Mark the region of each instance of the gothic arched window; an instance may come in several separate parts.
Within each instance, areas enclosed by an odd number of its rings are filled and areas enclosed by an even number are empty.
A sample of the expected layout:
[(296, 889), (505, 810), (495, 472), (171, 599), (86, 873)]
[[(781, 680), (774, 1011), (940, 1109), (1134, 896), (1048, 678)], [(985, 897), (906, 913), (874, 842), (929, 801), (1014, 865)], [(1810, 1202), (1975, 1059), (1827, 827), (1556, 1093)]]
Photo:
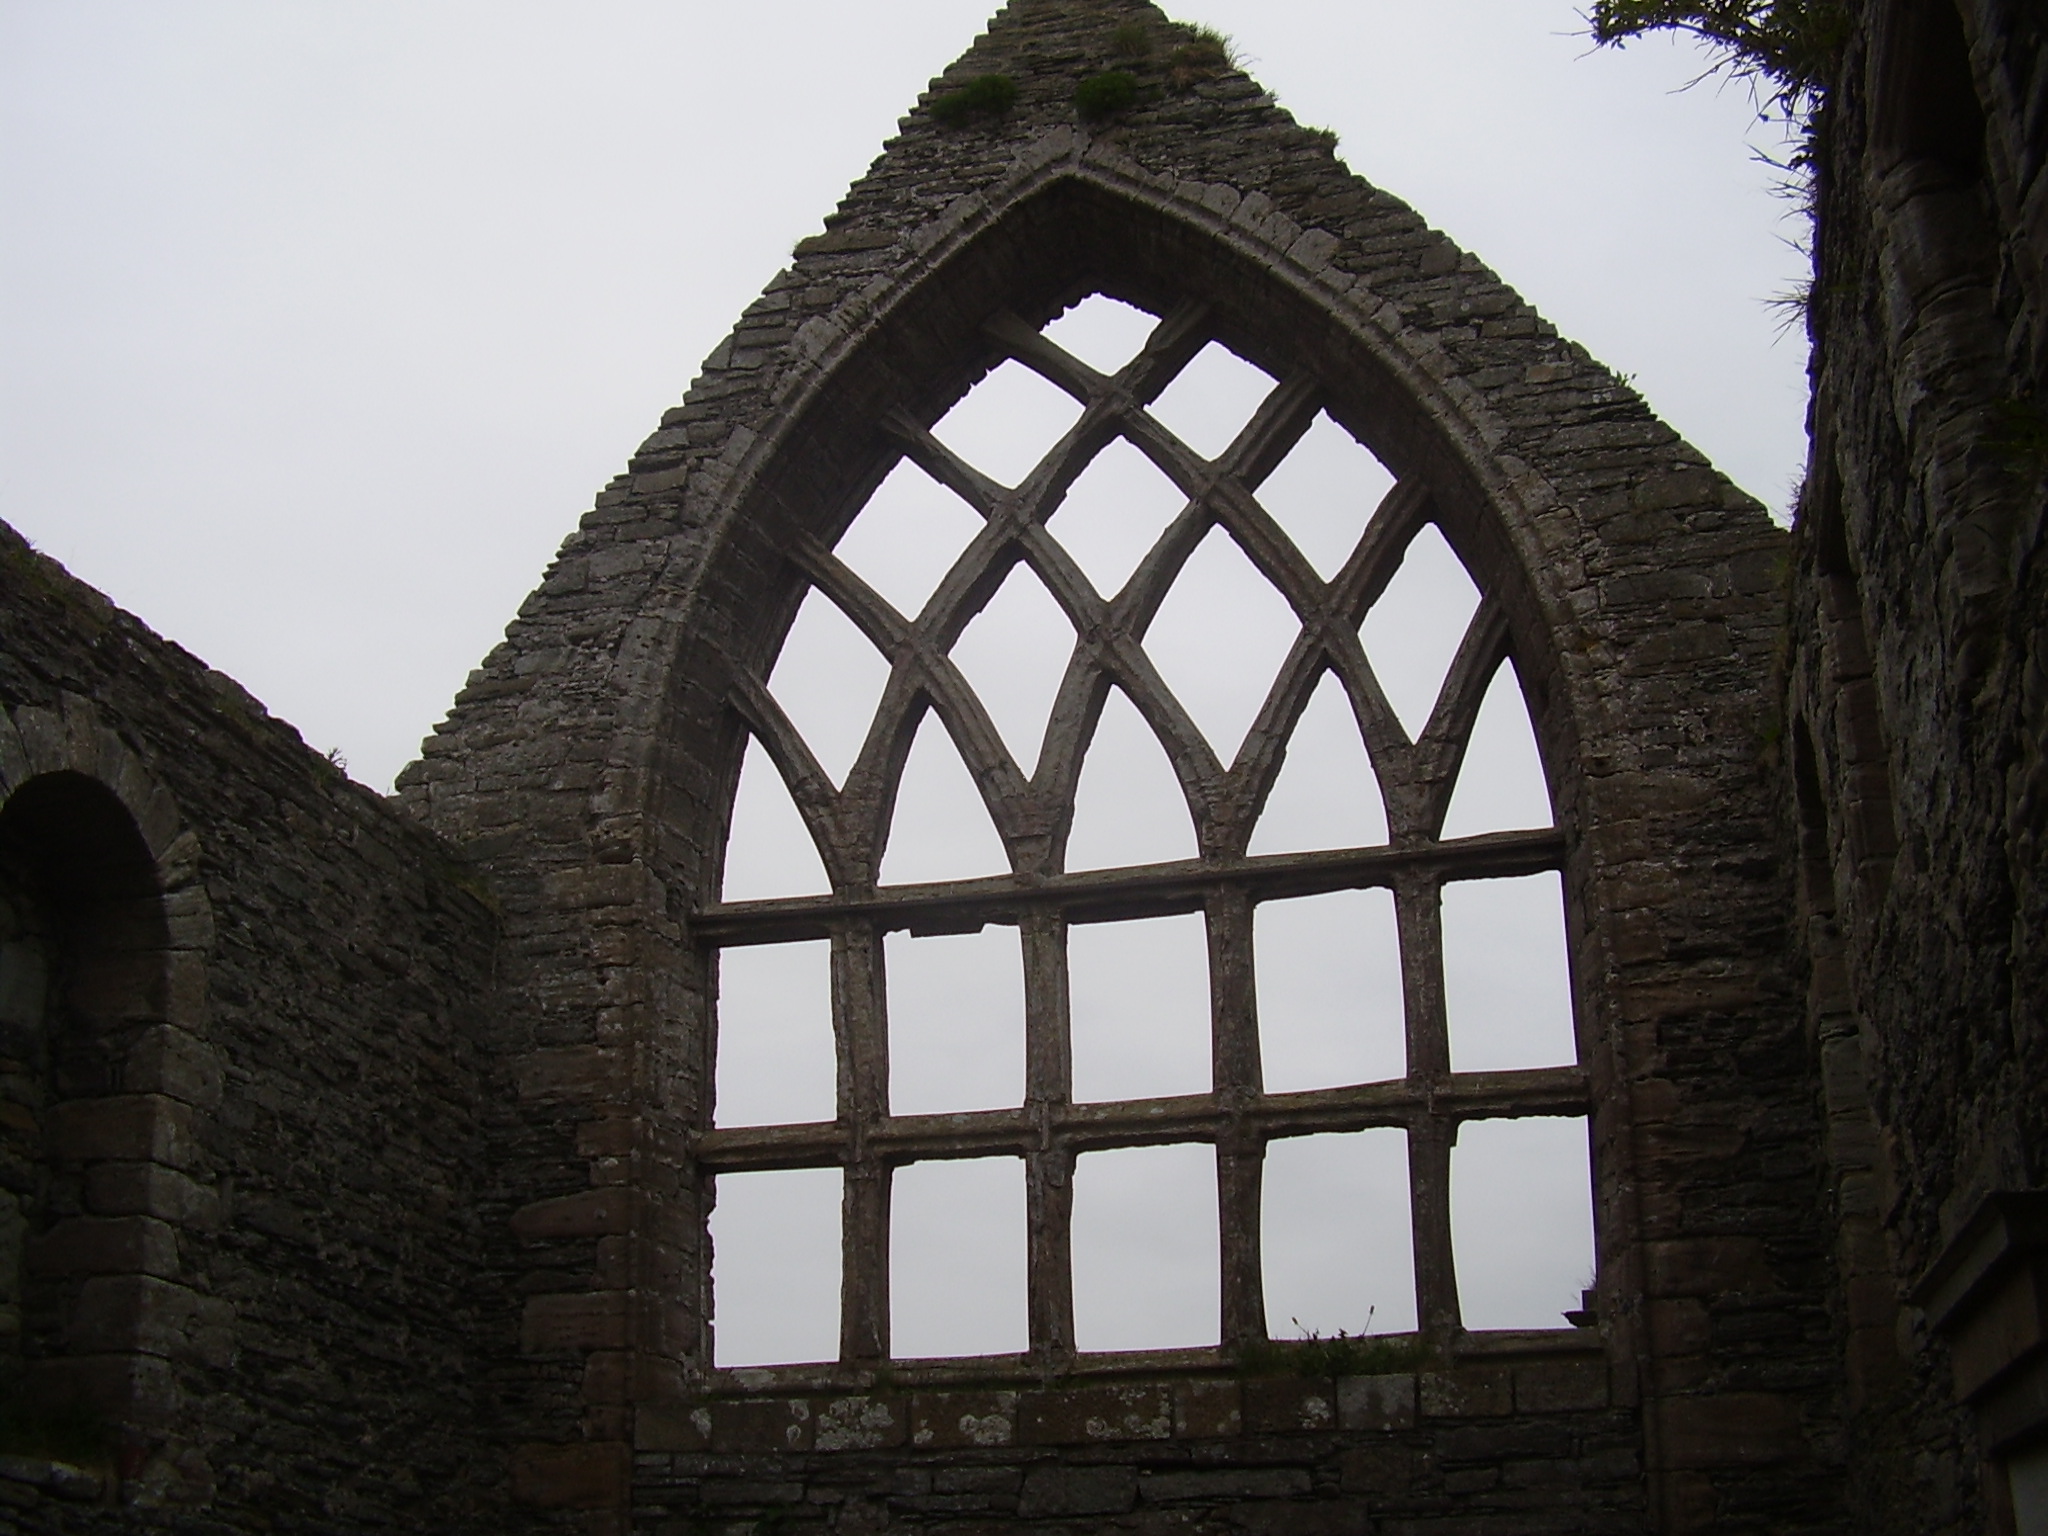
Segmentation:
[(792, 554), (809, 582), (773, 663), (734, 684), (746, 731), (718, 899), (694, 928), (716, 955), (716, 1107), (697, 1159), (714, 1184), (717, 1365), (1243, 1345), (1270, 1336), (1559, 1325), (1591, 1277), (1585, 1075), (1578, 1069), (1560, 873), (1565, 858), (1500, 604), (1467, 573), (1422, 482), (1396, 480), (1371, 449), (1372, 423), (1282, 357), (1258, 366), (1226, 345), (1200, 302), (1149, 312), (1097, 291), (1038, 326), (1004, 315), (987, 328), (1002, 356), (935, 422), (888, 415), (896, 457), (855, 497), (836, 543), (802, 540)]

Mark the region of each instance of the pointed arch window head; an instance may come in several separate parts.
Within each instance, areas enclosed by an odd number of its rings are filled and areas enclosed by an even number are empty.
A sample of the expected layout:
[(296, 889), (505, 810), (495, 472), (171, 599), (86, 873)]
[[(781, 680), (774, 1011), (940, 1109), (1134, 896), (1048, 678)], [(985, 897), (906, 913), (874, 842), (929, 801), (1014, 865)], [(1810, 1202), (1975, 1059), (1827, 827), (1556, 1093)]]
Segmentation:
[[(747, 729), (720, 899), (694, 921), (713, 958), (716, 1097), (778, 1058), (805, 1087), (801, 1115), (710, 1108), (698, 1170), (739, 1184), (730, 1271), (716, 1264), (713, 1360), (731, 1366), (820, 1358), (826, 1338), (849, 1363), (967, 1353), (1057, 1361), (1090, 1352), (1245, 1346), (1296, 1315), (1323, 1331), (1456, 1330), (1469, 1277), (1480, 1316), (1562, 1321), (1585, 1277), (1576, 1252), (1551, 1265), (1571, 1286), (1532, 1300), (1495, 1272), (1472, 1213), (1486, 1210), (1501, 1132), (1457, 1163), (1465, 1211), (1454, 1223), (1451, 1159), (1464, 1122), (1579, 1126), (1588, 1108), (1573, 1019), (1558, 831), (1502, 603), (1447, 534), (1428, 486), (1399, 480), (1351, 424), (1365, 418), (1308, 373), (1267, 372), (1207, 330), (1199, 305), (1155, 314), (1096, 292), (1034, 327), (1000, 314), (984, 330), (1005, 351), (958, 400), (921, 425), (898, 408), (879, 423), (899, 451), (829, 553), (804, 554), (809, 589), (779, 655), (733, 695)], [(841, 1282), (780, 1340), (744, 1296), (754, 1232), (772, 1229), (776, 1171), (815, 1221), (837, 1221)], [(1150, 1265), (1172, 1304), (1127, 1317), (1114, 1298)], [(776, 954), (804, 973), (805, 1006), (775, 1004)], [(946, 1314), (981, 1292), (1006, 1298), (988, 1318)], [(1313, 1210), (1356, 1212), (1340, 1232), (1316, 1234)], [(1161, 1199), (1184, 1220), (1148, 1227)]]

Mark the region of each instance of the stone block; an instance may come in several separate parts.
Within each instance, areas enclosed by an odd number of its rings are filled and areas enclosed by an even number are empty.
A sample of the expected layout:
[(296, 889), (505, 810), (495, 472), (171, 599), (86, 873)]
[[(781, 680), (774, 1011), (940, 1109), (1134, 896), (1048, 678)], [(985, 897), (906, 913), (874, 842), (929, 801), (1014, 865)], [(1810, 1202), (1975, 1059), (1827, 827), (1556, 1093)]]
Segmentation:
[(1252, 1378), (1243, 1383), (1243, 1413), (1246, 1432), (1260, 1434), (1279, 1434), (1327, 1430), (1337, 1426), (1337, 1397), (1334, 1383), (1328, 1378)]
[(1170, 1389), (1162, 1385), (1130, 1385), (1059, 1389), (1022, 1393), (1018, 1405), (1018, 1438), (1022, 1443), (1043, 1445), (1167, 1439), (1173, 1434), (1173, 1405)]
[(1347, 1431), (1402, 1429), (1414, 1427), (1417, 1409), (1417, 1382), (1413, 1374), (1344, 1377), (1337, 1382), (1338, 1415), (1340, 1426)]
[(566, 1445), (528, 1444), (517, 1447), (511, 1456), (512, 1490), (519, 1501), (545, 1508), (596, 1510), (624, 1505), (630, 1483), (631, 1453), (622, 1442)]
[(191, 1360), (221, 1369), (231, 1364), (234, 1354), (234, 1309), (230, 1303), (150, 1275), (126, 1274), (91, 1278), (84, 1284), (66, 1322), (66, 1343), (72, 1351), (86, 1355), (137, 1350), (175, 1360)]
[(627, 1294), (621, 1291), (573, 1293), (548, 1293), (527, 1298), (522, 1321), (521, 1349), (530, 1354), (572, 1349), (623, 1349), (627, 1343)]
[(1513, 1408), (1513, 1382), (1510, 1368), (1503, 1366), (1458, 1366), (1448, 1370), (1423, 1372), (1418, 1379), (1418, 1401), (1420, 1413), (1426, 1418), (1464, 1418), (1509, 1414)]
[(758, 1399), (754, 1400), (714, 1400), (710, 1405), (710, 1436), (713, 1450), (724, 1452), (782, 1452), (810, 1450), (813, 1426), (811, 1405), (803, 1399)]
[(97, 1162), (87, 1169), (84, 1186), (85, 1201), (88, 1211), (99, 1216), (147, 1215), (169, 1223), (203, 1229), (217, 1228), (221, 1220), (220, 1199), (215, 1190), (176, 1170), (152, 1162), (110, 1162)]
[(1705, 1304), (1696, 1298), (1678, 1297), (1650, 1301), (1646, 1305), (1653, 1354), (1664, 1357), (1702, 1353), (1708, 1348), (1711, 1338), (1711, 1319)]
[(629, 1079), (627, 1057), (621, 1050), (593, 1046), (543, 1048), (523, 1055), (514, 1063), (520, 1098), (532, 1101), (568, 1101), (592, 1104), (614, 1102), (624, 1097)]
[(1241, 1384), (1233, 1380), (1212, 1381), (1186, 1380), (1174, 1385), (1175, 1435), (1180, 1438), (1195, 1439), (1232, 1437), (1242, 1432), (1243, 1424)]
[(1139, 1493), (1148, 1504), (1205, 1501), (1221, 1503), (1255, 1499), (1274, 1499), (1304, 1496), (1312, 1490), (1312, 1478), (1306, 1469), (1295, 1467), (1241, 1467), (1148, 1473), (1139, 1480)]
[(1789, 1399), (1771, 1393), (1731, 1392), (1664, 1399), (1658, 1406), (1663, 1458), (1672, 1467), (1698, 1470), (1768, 1464), (1796, 1459), (1807, 1452), (1797, 1410)]
[(630, 1401), (629, 1378), (632, 1356), (624, 1350), (599, 1350), (591, 1353), (585, 1358), (581, 1397), (585, 1405), (617, 1405)]
[(636, 1410), (634, 1422), (634, 1448), (641, 1452), (690, 1454), (705, 1451), (710, 1447), (711, 1417), (710, 1408), (700, 1405), (695, 1408), (666, 1404), (643, 1406)]
[(1607, 1408), (1610, 1396), (1605, 1358), (1539, 1361), (1513, 1367), (1515, 1409), (1521, 1413), (1547, 1413), (1565, 1411), (1587, 1411)]
[(1137, 1473), (1130, 1467), (1073, 1467), (1058, 1465), (1039, 1465), (1027, 1470), (1019, 1499), (1018, 1514), (1022, 1519), (1125, 1514), (1135, 1506), (1137, 1494)]
[(938, 1391), (913, 1394), (910, 1404), (910, 1442), (917, 1447), (935, 1449), (1006, 1446), (1016, 1441), (1019, 1394), (1007, 1391)]
[(148, 1030), (129, 1052), (122, 1072), (122, 1084), (135, 1093), (156, 1094), (204, 1109), (218, 1105), (222, 1091), (222, 1070), (218, 1052), (187, 1030), (166, 1025)]
[(176, 1423), (185, 1406), (171, 1363), (159, 1356), (129, 1352), (120, 1354), (80, 1355), (38, 1361), (28, 1368), (27, 1379), (31, 1399), (56, 1408), (85, 1407), (116, 1423), (143, 1429), (166, 1429)]
[(72, 1100), (54, 1106), (46, 1115), (47, 1149), (56, 1158), (81, 1160), (112, 1159), (155, 1162), (169, 1167), (188, 1168), (198, 1159), (198, 1140), (194, 1132), (194, 1113), (191, 1105), (152, 1093)]
[(820, 1451), (848, 1449), (873, 1449), (903, 1445), (908, 1436), (908, 1414), (901, 1400), (872, 1396), (851, 1396), (827, 1400), (817, 1408), (813, 1446)]
[(1765, 1247), (1760, 1239), (1736, 1237), (1673, 1239), (1647, 1243), (1647, 1291), (1652, 1298), (1689, 1296), (1707, 1298), (1723, 1294), (1775, 1290)]
[(515, 1211), (509, 1221), (514, 1235), (524, 1241), (624, 1234), (628, 1230), (631, 1197), (625, 1188), (607, 1187), (534, 1202)]
[(27, 1244), (27, 1265), (30, 1273), (44, 1276), (146, 1274), (173, 1279), (180, 1273), (175, 1228), (148, 1215), (117, 1217), (77, 1217), (65, 1219)]

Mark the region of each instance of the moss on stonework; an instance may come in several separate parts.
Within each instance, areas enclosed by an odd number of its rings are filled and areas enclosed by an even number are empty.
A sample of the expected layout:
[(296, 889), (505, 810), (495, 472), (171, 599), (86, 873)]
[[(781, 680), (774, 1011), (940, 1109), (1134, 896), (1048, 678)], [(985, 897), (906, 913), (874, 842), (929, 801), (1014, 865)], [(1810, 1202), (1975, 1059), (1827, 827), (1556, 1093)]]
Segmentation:
[(974, 78), (961, 87), (942, 94), (931, 103), (929, 111), (935, 120), (947, 127), (963, 126), (979, 117), (1000, 116), (1013, 108), (1019, 90), (1011, 77), (1001, 74), (986, 74)]
[(1127, 71), (1113, 70), (1088, 77), (1078, 84), (1074, 93), (1074, 105), (1084, 120), (1096, 121), (1126, 110), (1137, 102), (1139, 95), (1138, 79)]

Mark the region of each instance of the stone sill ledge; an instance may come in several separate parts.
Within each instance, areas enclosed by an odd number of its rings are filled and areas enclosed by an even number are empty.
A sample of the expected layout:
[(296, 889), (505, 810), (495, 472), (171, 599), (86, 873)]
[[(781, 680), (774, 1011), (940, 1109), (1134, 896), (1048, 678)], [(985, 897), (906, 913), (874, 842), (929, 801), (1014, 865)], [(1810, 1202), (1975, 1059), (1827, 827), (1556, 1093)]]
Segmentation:
[[(725, 1368), (713, 1371), (703, 1384), (704, 1397), (739, 1399), (789, 1393), (856, 1392), (925, 1387), (1033, 1387), (1125, 1379), (1200, 1375), (1239, 1378), (1296, 1374), (1284, 1369), (1264, 1370), (1247, 1367), (1218, 1347), (1086, 1353), (1051, 1363), (1024, 1354), (900, 1360), (879, 1368), (842, 1362)], [(1601, 1355), (1605, 1345), (1598, 1327), (1559, 1329), (1462, 1331), (1449, 1342), (1437, 1364), (1481, 1360), (1509, 1362), (1561, 1355)], [(1373, 1335), (1374, 1341), (1414, 1346), (1416, 1335)], [(1422, 1361), (1404, 1373), (1413, 1374), (1431, 1361), (1427, 1346), (1422, 1347)]]
[(1612, 1406), (1607, 1367), (1596, 1330), (1465, 1335), (1443, 1355), (1401, 1371), (1340, 1377), (1249, 1372), (1223, 1361), (1215, 1349), (1088, 1357), (1074, 1371), (1050, 1377), (1030, 1372), (1013, 1357), (866, 1373), (801, 1367), (726, 1373), (737, 1381), (688, 1402), (645, 1406), (636, 1414), (635, 1449), (647, 1454), (788, 1453), (899, 1449), (940, 1451), (1408, 1430), (1421, 1420), (1600, 1411)]

